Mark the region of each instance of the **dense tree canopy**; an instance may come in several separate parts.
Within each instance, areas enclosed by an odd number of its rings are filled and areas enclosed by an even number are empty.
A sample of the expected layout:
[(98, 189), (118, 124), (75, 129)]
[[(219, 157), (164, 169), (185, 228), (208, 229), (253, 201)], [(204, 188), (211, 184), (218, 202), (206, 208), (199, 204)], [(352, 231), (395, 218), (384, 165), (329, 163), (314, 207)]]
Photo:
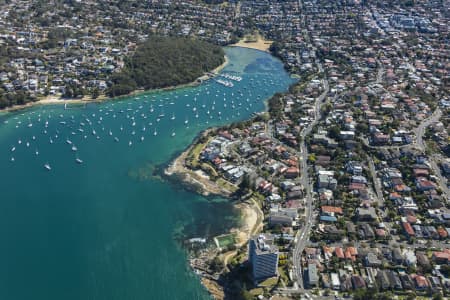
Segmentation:
[(160, 37), (152, 36), (144, 43), (139, 46), (133, 56), (126, 60), (126, 64), (120, 73), (114, 74), (111, 79), (112, 84), (108, 92), (109, 96), (117, 96), (127, 94), (137, 88), (150, 89), (167, 87), (191, 82), (202, 75), (206, 72), (213, 69), (223, 63), (224, 59), (224, 52), (219, 46), (213, 45), (206, 42), (187, 38), (171, 37)]

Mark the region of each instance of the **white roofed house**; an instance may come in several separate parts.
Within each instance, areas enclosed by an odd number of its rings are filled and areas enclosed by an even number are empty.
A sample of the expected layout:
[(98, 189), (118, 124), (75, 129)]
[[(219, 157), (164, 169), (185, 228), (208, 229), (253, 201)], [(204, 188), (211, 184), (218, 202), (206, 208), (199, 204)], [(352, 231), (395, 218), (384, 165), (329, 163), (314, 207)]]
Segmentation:
[(319, 282), (319, 278), (317, 270), (317, 266), (315, 264), (309, 263), (308, 266), (307, 273), (308, 285), (310, 288), (314, 286), (318, 286)]

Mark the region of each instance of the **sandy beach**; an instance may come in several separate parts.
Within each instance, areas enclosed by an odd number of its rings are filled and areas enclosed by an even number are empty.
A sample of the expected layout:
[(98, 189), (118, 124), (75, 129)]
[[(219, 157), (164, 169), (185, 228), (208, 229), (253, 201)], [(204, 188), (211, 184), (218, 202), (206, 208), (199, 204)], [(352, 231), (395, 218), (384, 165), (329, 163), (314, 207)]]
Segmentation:
[[(201, 76), (194, 81), (189, 83), (157, 89), (147, 90), (137, 90), (130, 93), (130, 94), (121, 96), (114, 98), (107, 97), (106, 95), (102, 94), (94, 100), (91, 96), (85, 96), (82, 98), (62, 98), (61, 95), (52, 95), (44, 96), (40, 97), (37, 101), (28, 103), (21, 105), (16, 105), (9, 107), (3, 109), (2, 112), (10, 112), (19, 110), (37, 105), (67, 104), (88, 103), (92, 103), (101, 102), (107, 100), (112, 100), (127, 97), (137, 96), (144, 93), (152, 92), (165, 91), (179, 89), (198, 85), (203, 81), (209, 79), (211, 76), (207, 74)], [(224, 62), (213, 70), (212, 70), (207, 73), (216, 75), (227, 65), (229, 61), (227, 57), (228, 56), (224, 56)]]
[(269, 52), (269, 49), (273, 41), (265, 40), (260, 34), (256, 34), (256, 41), (250, 41), (245, 38), (242, 39), (237, 43), (229, 46), (234, 46), (248, 48), (255, 49), (267, 52)]
[[(225, 197), (230, 197), (232, 191), (226, 190), (223, 186), (219, 186), (216, 182), (210, 179), (208, 175), (199, 170), (192, 170), (185, 166), (185, 161), (194, 147), (198, 143), (197, 139), (166, 168), (165, 175), (169, 176), (173, 176), (195, 190), (199, 193), (206, 196), (212, 194), (216, 194)], [(228, 233), (236, 233), (236, 245), (238, 248), (245, 247), (250, 237), (261, 231), (263, 226), (264, 214), (255, 199), (251, 198), (243, 202), (235, 203), (234, 206), (241, 214), (241, 221), (239, 227), (233, 228)], [(214, 299), (222, 300), (225, 296), (221, 283), (208, 277), (202, 277), (201, 282), (209, 292)], [(236, 256), (238, 250), (234, 250), (221, 254), (217, 255), (223, 262), (226, 267), (232, 258)], [(205, 136), (214, 129), (209, 129), (201, 134)], [(212, 259), (212, 256), (207, 259)]]
[(250, 199), (248, 202), (236, 204), (235, 207), (241, 211), (242, 217), (242, 222), (241, 226), (238, 230), (238, 242), (237, 246), (242, 247), (250, 238), (252, 236), (261, 231), (262, 227), (262, 221), (264, 217), (263, 213), (259, 207), (257, 203)]

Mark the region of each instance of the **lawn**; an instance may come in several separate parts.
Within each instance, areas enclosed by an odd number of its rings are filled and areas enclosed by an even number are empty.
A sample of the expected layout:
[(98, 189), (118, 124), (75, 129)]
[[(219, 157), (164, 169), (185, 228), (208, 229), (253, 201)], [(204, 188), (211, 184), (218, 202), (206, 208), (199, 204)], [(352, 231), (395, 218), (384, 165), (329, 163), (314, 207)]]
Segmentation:
[(249, 291), (249, 293), (255, 297), (260, 296), (258, 295), (262, 295), (264, 294), (264, 290), (261, 288), (256, 288)]
[(218, 178), (216, 182), (217, 184), (218, 185), (231, 192), (235, 192), (237, 189), (238, 188), (234, 185), (230, 183), (222, 178)]
[(285, 271), (284, 267), (279, 267), (278, 270), (279, 274), (281, 278), (284, 282), (285, 284), (289, 284), (290, 281), (286, 271)]
[(199, 143), (195, 145), (196, 146), (192, 148), (188, 155), (190, 159), (191, 158), (194, 159), (198, 159), (199, 155), (203, 149), (205, 145), (205, 143)]
[(270, 288), (274, 287), (277, 283), (278, 282), (278, 278), (276, 277), (271, 277), (273, 278), (269, 278), (259, 284), (260, 287), (265, 287)]
[(223, 249), (235, 244), (236, 242), (236, 234), (232, 233), (233, 234), (227, 234), (215, 237), (216, 244), (218, 247)]

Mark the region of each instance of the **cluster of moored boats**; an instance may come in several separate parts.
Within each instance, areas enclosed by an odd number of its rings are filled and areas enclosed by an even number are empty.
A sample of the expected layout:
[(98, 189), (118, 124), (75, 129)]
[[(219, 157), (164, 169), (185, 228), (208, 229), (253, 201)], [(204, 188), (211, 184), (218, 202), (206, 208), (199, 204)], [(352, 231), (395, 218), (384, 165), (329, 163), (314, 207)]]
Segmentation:
[(215, 79), (216, 82), (224, 86), (228, 87), (232, 87), (235, 85), (230, 81), (225, 80), (221, 79)]
[(239, 82), (242, 80), (242, 77), (237, 75), (227, 74), (229, 73), (225, 73), (221, 74), (221, 76), (227, 79)]
[[(177, 136), (174, 129), (189, 128), (190, 120), (196, 120), (193, 125), (209, 124), (210, 121), (226, 119), (239, 117), (244, 110), (250, 111), (255, 102), (261, 102), (262, 91), (268, 92), (267, 86), (281, 84), (271, 79), (256, 77), (250, 81), (242, 89), (229, 92), (218, 89), (214, 91), (214, 85), (201, 86), (183, 95), (183, 90), (168, 92), (167, 97), (152, 95), (143, 95), (127, 101), (113, 102), (98, 105), (94, 110), (89, 106), (84, 112), (80, 107), (72, 114), (65, 104), (65, 110), (59, 109), (44, 109), (22, 114), (4, 121), (17, 128), (23, 128), (28, 136), (17, 140), (10, 148), (11, 155), (10, 162), (16, 161), (17, 150), (22, 147), (35, 149), (34, 156), (43, 157), (38, 148), (45, 142), (52, 144), (67, 144), (68, 150), (74, 152), (74, 161), (78, 164), (85, 163), (78, 155), (80, 146), (82, 146), (84, 140), (92, 139), (99, 140), (110, 140), (118, 143), (123, 140), (131, 147), (134, 142), (143, 142), (148, 136), (158, 136), (158, 129), (173, 137)], [(43, 165), (46, 170), (52, 170), (50, 163), (44, 160)], [(183, 114), (182, 121), (177, 121), (176, 114)], [(172, 111), (166, 116), (165, 110)], [(238, 76), (230, 75), (236, 80)], [(254, 89), (259, 94), (253, 94)]]

